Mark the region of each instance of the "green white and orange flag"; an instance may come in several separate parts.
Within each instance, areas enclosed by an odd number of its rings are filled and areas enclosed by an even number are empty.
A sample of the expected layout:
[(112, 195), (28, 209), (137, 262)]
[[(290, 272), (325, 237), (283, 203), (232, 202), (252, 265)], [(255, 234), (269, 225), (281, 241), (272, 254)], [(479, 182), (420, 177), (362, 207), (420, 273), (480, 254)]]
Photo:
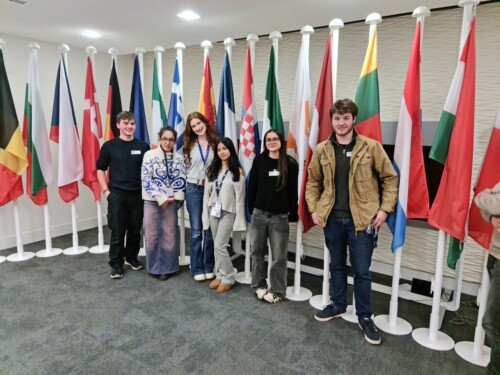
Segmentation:
[(28, 75), (26, 87), (23, 128), (23, 136), (24, 142), (27, 148), (27, 153), (29, 164), (27, 174), (27, 179), (26, 186), (27, 194), (35, 204), (40, 206), (48, 203), (47, 190), (47, 185), (53, 183), (53, 165), (50, 151), (50, 147), (41, 97), (38, 70), (38, 63), (37, 50), (33, 49), (29, 58)]
[(356, 131), (360, 134), (376, 140), (382, 143), (382, 138), (380, 118), (380, 110), (379, 91), (377, 53), (378, 52), (377, 33), (377, 28), (375, 23), (370, 26), (369, 42), (357, 89), (355, 102), (358, 107), (358, 114), (356, 120)]
[(475, 18), (472, 17), (468, 35), (459, 60), (444, 107), (429, 157), (444, 165), (444, 168), (438, 191), (430, 211), (428, 222), (433, 226), (448, 233), (451, 237), (448, 255), (448, 266), (454, 270), (461, 253), (461, 247), (459, 241), (464, 241), (466, 236), (466, 226), (469, 208), (473, 159), (474, 135), (476, 60), (475, 43)]
[(23, 193), (22, 178), (22, 174), (28, 166), (28, 161), (12, 96), (4, 63), (3, 52), (0, 47), (0, 207), (18, 198)]
[(205, 61), (201, 87), (199, 100), (198, 111), (206, 117), (209, 122), (211, 127), (215, 130), (216, 118), (216, 109), (215, 104), (213, 84), (210, 65), (209, 55), (207, 54)]

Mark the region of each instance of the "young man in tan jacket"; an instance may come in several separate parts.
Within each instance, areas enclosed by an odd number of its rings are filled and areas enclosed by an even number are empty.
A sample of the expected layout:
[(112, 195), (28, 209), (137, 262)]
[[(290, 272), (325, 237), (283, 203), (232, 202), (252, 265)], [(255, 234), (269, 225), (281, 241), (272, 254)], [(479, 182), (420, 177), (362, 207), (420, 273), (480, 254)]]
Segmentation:
[(331, 296), (332, 303), (316, 314), (315, 319), (319, 321), (326, 321), (340, 316), (345, 313), (347, 305), (347, 279), (346, 262), (347, 248), (349, 248), (349, 256), (354, 275), (354, 291), (356, 311), (360, 327), (363, 331), (366, 340), (372, 344), (380, 344), (381, 337), (371, 318), (372, 314), (370, 265), (373, 251), (376, 246), (377, 231), (393, 210), (397, 201), (398, 183), (397, 174), (382, 146), (379, 142), (357, 134), (353, 128), (358, 110), (353, 100), (343, 99), (335, 102), (330, 112), (332, 122), (333, 132), (329, 139), (319, 144), (316, 148), (308, 168), (308, 178), (306, 188), (306, 200), (314, 222), (324, 228), (325, 242), (330, 252)]
[(482, 324), (489, 342), (491, 349), (491, 355), (490, 362), (487, 368), (489, 375), (500, 375), (500, 182), (492, 189), (487, 189), (478, 194), (475, 200), (476, 204), (480, 209), (484, 219), (492, 223), (493, 227), (493, 233), (489, 253), (487, 267), (490, 277), (490, 288), (489, 292)]

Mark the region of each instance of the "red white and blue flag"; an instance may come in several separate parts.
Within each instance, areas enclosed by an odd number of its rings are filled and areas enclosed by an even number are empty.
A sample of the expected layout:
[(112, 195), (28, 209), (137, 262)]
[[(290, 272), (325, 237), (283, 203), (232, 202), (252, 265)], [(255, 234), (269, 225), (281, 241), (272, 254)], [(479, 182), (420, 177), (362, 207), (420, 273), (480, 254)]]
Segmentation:
[(178, 150), (182, 148), (184, 136), (185, 126), (183, 118), (183, 108), (181, 88), (179, 65), (179, 59), (176, 59), (173, 78), (172, 89), (169, 108), (167, 121), (168, 125), (174, 128), (177, 132), (177, 140), (176, 149)]

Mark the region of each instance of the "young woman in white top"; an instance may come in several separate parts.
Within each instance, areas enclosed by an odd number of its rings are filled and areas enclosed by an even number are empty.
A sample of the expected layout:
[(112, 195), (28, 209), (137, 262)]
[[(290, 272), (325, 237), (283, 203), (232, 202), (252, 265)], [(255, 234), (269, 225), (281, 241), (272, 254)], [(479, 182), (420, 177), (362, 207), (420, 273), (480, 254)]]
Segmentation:
[(186, 118), (186, 127), (184, 135), (183, 149), (184, 159), (187, 170), (186, 204), (189, 215), (190, 227), (190, 264), (191, 272), (196, 281), (204, 281), (214, 278), (213, 267), (214, 269), (214, 251), (212, 235), (210, 230), (203, 231), (202, 222), (203, 199), (206, 177), (205, 170), (213, 160), (215, 147), (218, 139), (215, 131), (211, 128), (207, 119), (200, 112), (193, 112)]
[(215, 266), (214, 271), (217, 278), (208, 285), (212, 289), (216, 289), (218, 293), (224, 293), (230, 290), (234, 284), (236, 271), (231, 261), (228, 249), (231, 232), (246, 230), (245, 213), (245, 177), (231, 138), (224, 137), (217, 143), (217, 152), (206, 172), (207, 176), (207, 184), (205, 188), (203, 214), (203, 223), (204, 229), (210, 228), (214, 239), (215, 257)]

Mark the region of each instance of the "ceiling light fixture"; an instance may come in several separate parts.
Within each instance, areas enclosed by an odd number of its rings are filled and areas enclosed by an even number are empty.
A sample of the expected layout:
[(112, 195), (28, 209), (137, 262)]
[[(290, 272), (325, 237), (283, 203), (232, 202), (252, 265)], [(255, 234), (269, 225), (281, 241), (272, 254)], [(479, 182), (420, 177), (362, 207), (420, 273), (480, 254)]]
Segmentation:
[(96, 39), (101, 37), (101, 34), (93, 30), (85, 30), (83, 31), (82, 31), (81, 35), (88, 38), (95, 39)]
[(177, 14), (178, 17), (188, 21), (192, 21), (200, 18), (200, 15), (197, 14), (190, 10), (185, 10)]

